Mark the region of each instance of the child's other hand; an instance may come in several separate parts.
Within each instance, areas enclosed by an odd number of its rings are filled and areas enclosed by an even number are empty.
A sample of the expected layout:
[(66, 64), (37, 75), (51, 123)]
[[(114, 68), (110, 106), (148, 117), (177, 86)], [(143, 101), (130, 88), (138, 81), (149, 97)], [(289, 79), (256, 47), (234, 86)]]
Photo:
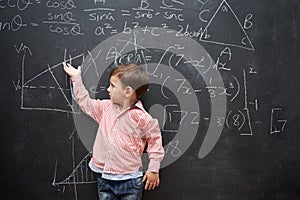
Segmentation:
[(68, 63), (63, 62), (65, 63), (63, 63), (64, 67), (64, 71), (71, 77), (79, 76), (81, 73), (81, 68), (79, 65), (78, 69), (75, 68)]
[(159, 178), (159, 174), (154, 172), (147, 171), (144, 176), (142, 181), (145, 182), (146, 180), (145, 189), (146, 190), (151, 190), (155, 189), (156, 186), (157, 188), (160, 182)]

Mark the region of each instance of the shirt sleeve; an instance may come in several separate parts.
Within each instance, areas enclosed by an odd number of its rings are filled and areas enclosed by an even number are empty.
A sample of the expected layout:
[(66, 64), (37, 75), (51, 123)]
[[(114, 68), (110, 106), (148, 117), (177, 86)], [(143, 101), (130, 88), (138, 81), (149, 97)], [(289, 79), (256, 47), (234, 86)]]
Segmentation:
[(99, 120), (101, 116), (102, 112), (101, 100), (98, 100), (90, 98), (89, 94), (84, 85), (82, 81), (82, 78), (80, 74), (79, 76), (71, 77), (71, 78), (73, 85), (73, 90), (76, 101), (82, 111), (88, 115), (96, 121), (100, 121)]
[(163, 159), (165, 153), (162, 145), (162, 140), (161, 133), (158, 122), (156, 119), (151, 119), (147, 125), (146, 128), (146, 135), (148, 147), (147, 148), (147, 154), (148, 152), (149, 160), (148, 171), (155, 172), (159, 172), (160, 166), (160, 164)]

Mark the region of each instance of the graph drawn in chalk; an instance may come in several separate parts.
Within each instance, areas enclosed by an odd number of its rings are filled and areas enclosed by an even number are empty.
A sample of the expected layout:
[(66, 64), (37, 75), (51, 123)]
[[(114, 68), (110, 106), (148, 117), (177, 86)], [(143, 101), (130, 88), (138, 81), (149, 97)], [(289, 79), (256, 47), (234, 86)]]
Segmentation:
[[(69, 80), (67, 76), (63, 71), (62, 62), (56, 64), (51, 66), (45, 64), (44, 69), (36, 73), (31, 70), (26, 66), (25, 62), (26, 58), (25, 53), (22, 61), (22, 73), (21, 96), (21, 109), (30, 110), (38, 110), (53, 111), (71, 113), (77, 113), (78, 109), (74, 108), (72, 104), (71, 90), (69, 84)], [(65, 53), (64, 62), (68, 62), (72, 63), (75, 59), (84, 60), (84, 55), (82, 54), (72, 57), (67, 58)]]
[(241, 23), (235, 13), (227, 2), (226, 0), (223, 0), (214, 14), (206, 26), (204, 30), (204, 35), (203, 33), (199, 41), (230, 46), (241, 48), (254, 51), (254, 48), (250, 40)]
[[(87, 154), (73, 170), (70, 175), (63, 180), (64, 181), (56, 182), (55, 177), (53, 182), (53, 186), (66, 185), (82, 184), (95, 183), (97, 182), (96, 177), (92, 171), (89, 168), (88, 164), (91, 158), (92, 153), (91, 152)], [(56, 173), (58, 163), (56, 161), (56, 165), (55, 172)]]
[(58, 171), (59, 165), (59, 161), (58, 157), (57, 157), (54, 170), (54, 175), (52, 185), (55, 187), (60, 188), (58, 187), (63, 187), (65, 191), (65, 187), (69, 186), (74, 188), (74, 196), (75, 200), (78, 200), (78, 191), (77, 189), (78, 185), (88, 184), (92, 184), (97, 183), (97, 175), (93, 172), (91, 170), (88, 165), (90, 160), (92, 156), (92, 152), (87, 153), (81, 160), (78, 164), (74, 162), (76, 161), (75, 149), (78, 147), (75, 147), (75, 139), (78, 138), (77, 134), (78, 133), (74, 130), (69, 138), (71, 140), (72, 144), (72, 169), (68, 176), (65, 178), (61, 179), (61, 181), (57, 181)]

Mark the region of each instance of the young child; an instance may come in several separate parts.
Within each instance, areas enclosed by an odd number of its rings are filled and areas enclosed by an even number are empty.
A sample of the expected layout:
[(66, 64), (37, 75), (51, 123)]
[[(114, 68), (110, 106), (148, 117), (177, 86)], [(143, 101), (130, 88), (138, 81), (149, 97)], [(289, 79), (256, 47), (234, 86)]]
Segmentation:
[[(162, 146), (162, 141), (160, 129), (157, 120), (152, 118), (144, 109), (140, 99), (148, 88), (149, 78), (145, 71), (137, 64), (129, 64), (121, 65), (113, 69), (110, 75), (110, 84), (107, 90), (111, 100), (99, 100), (91, 99), (82, 82), (81, 73), (81, 68), (76, 69), (69, 64), (64, 63), (64, 69), (71, 79), (76, 100), (82, 111), (91, 116), (94, 120), (98, 122), (99, 126), (93, 148), (93, 155), (89, 165), (92, 171), (99, 173), (98, 180), (98, 191), (99, 199), (141, 199), (143, 188), (143, 182), (145, 182), (145, 190), (152, 190), (160, 184), (159, 173), (160, 163), (164, 156), (164, 150)], [(149, 161), (148, 169), (144, 176), (141, 170), (142, 164), (141, 158), (146, 144)]]

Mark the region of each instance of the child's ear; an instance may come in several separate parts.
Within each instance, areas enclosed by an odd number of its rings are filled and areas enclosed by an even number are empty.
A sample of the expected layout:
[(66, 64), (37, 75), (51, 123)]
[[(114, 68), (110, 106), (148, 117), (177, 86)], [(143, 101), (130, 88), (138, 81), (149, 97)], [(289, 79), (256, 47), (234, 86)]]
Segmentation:
[(126, 86), (125, 91), (125, 96), (128, 98), (130, 98), (135, 91), (129, 86)]

